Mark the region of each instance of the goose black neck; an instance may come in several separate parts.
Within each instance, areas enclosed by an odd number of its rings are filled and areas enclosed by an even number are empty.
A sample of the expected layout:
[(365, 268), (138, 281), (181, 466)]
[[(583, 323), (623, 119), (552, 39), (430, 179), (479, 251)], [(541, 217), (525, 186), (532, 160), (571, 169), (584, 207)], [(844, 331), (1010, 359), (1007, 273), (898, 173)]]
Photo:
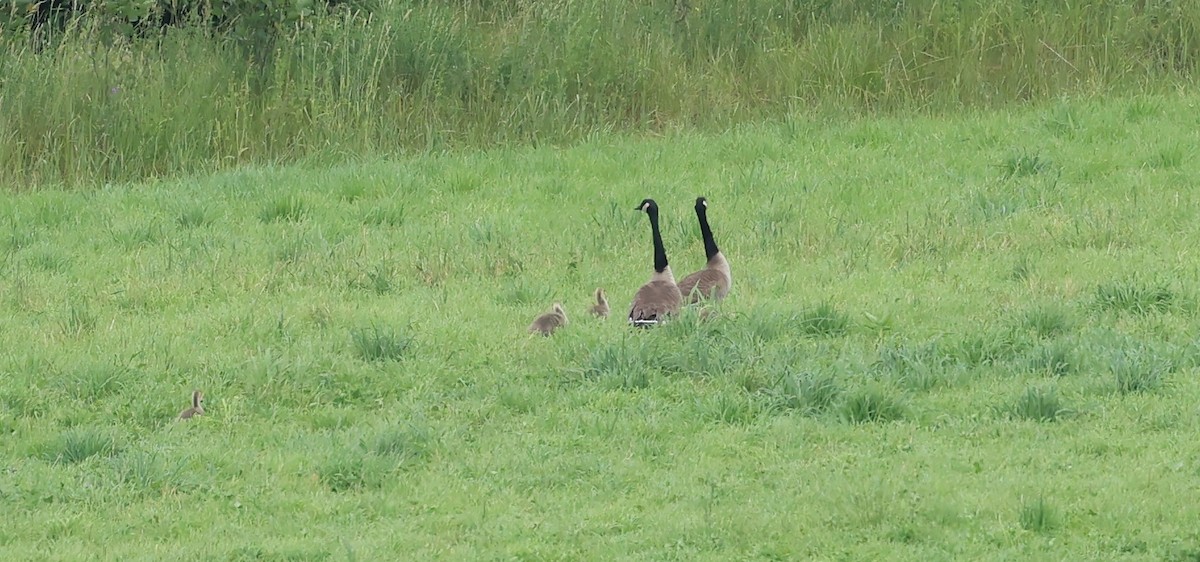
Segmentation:
[(668, 267), (668, 262), (659, 226), (658, 213), (657, 208), (651, 208), (647, 210), (651, 225), (654, 250), (654, 267), (656, 272), (661, 273)]
[(701, 205), (696, 208), (696, 212), (699, 222), (707, 259), (711, 260), (719, 251), (707, 219), (705, 207)]

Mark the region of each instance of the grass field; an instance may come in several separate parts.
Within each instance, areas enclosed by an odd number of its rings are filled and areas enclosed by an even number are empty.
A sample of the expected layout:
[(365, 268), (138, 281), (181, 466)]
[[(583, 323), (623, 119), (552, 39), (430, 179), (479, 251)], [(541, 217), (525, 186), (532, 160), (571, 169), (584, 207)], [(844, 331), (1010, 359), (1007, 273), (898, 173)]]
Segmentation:
[[(682, 132), (656, 139), (597, 135), (571, 148), (530, 148), (347, 163), (333, 168), (250, 168), (207, 176), (81, 191), (0, 192), (0, 342), (1, 559), (379, 560), (460, 559), (1194, 560), (1200, 556), (1200, 383), (1198, 213), (1200, 95), (1183, 94), (1061, 100), (1019, 108), (934, 117), (795, 117), (707, 136)], [(650, 227), (634, 205), (653, 196), (662, 208), (667, 253), (679, 277), (701, 266), (703, 253), (691, 205), (697, 195), (708, 196), (714, 232), (733, 267), (734, 289), (715, 317), (702, 322), (691, 312), (656, 330), (631, 331), (623, 319), (629, 298), (651, 272)], [(525, 326), (560, 299), (572, 323), (550, 338), (530, 337)], [(603, 323), (583, 314), (597, 285), (608, 289), (615, 314)], [(174, 422), (195, 387), (207, 392), (206, 416)]]

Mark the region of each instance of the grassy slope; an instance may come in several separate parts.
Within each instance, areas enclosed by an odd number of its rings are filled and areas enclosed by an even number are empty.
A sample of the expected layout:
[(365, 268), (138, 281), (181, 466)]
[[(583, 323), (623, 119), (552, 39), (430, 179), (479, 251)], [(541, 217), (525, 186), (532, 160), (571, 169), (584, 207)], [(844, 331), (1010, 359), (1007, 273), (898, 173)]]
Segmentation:
[[(639, 140), (601, 138), (567, 150), (529, 149), (348, 165), (328, 170), (255, 169), (190, 180), (98, 190), (1, 195), (4, 217), (0, 374), (0, 495), (9, 515), (0, 532), (2, 558), (376, 559), (402, 553), (412, 558), (634, 558), (1156, 559), (1200, 553), (1197, 479), (1196, 285), (1198, 96), (1060, 102), (1026, 110), (937, 118), (793, 120), (708, 136)], [(734, 265), (735, 288), (719, 319), (699, 327), (690, 316), (665, 329), (633, 334), (621, 322), (628, 298), (650, 272), (649, 227), (633, 206), (647, 195), (661, 202), (668, 253), (679, 275), (698, 267), (703, 253), (690, 209), (692, 197), (709, 196), (715, 233)], [(556, 298), (564, 302), (573, 323), (553, 339), (529, 338), (524, 327)], [(354, 335), (412, 341), (400, 361), (366, 362), (356, 350)], [(209, 415), (186, 425), (171, 422), (194, 386), (207, 391)], [(856, 405), (873, 396), (893, 406), (892, 421), (851, 424)], [(583, 316), (593, 287), (608, 288), (616, 317), (600, 324)], [(1054, 391), (1048, 405), (1030, 405), (1056, 421), (1026, 420), (1014, 406), (1030, 389)], [(1164, 383), (1145, 392), (1119, 392), (1115, 372)]]

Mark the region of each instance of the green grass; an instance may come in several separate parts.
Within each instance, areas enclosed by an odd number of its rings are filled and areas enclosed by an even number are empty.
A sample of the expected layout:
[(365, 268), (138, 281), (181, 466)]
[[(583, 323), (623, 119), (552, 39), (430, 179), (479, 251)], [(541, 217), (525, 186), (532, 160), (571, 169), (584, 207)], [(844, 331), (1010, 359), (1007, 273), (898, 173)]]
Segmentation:
[[(1165, 167), (1145, 164), (1182, 147), (1195, 152), (1197, 95), (1067, 98), (997, 111), (843, 119), (802, 113), (710, 135), (683, 131), (653, 139), (599, 134), (573, 148), (533, 147), (360, 160), (334, 165), (245, 167), (214, 174), (78, 191), (46, 189), (0, 193), (0, 491), (6, 517), (0, 536), (3, 559), (874, 559), (1066, 559), (1171, 560), (1200, 551), (1194, 486), (1200, 353), (1196, 298), (1200, 163), (1187, 157)], [(703, 266), (704, 254), (691, 206), (698, 194), (708, 198), (713, 229), (734, 270), (733, 292), (706, 316), (694, 310), (655, 330), (631, 330), (623, 320), (629, 299), (652, 272), (649, 227), (633, 206), (648, 195), (660, 202), (667, 255), (678, 277)], [(528, 324), (559, 300), (571, 322), (548, 339), (528, 335)], [(1053, 164), (1039, 173), (1004, 173), (996, 164), (1023, 153)], [(614, 315), (602, 321), (585, 314), (596, 286), (607, 289)], [(174, 421), (196, 387), (206, 392), (205, 416)]]

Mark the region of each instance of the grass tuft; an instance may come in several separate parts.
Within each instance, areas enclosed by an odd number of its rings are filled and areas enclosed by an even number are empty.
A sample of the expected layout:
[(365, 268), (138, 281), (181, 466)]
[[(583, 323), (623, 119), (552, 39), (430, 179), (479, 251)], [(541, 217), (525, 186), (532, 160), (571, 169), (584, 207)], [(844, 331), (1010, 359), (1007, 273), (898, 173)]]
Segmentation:
[(869, 385), (849, 393), (845, 397), (841, 407), (841, 416), (843, 420), (853, 424), (884, 422), (899, 420), (905, 417), (907, 408), (904, 401), (890, 393), (883, 387), (876, 385)]
[(38, 456), (44, 460), (58, 464), (76, 464), (94, 456), (111, 456), (120, 452), (120, 448), (113, 437), (96, 429), (87, 427), (68, 429), (51, 442), (44, 444)]
[(603, 381), (607, 384), (626, 389), (643, 388), (649, 387), (651, 372), (658, 367), (651, 358), (656, 355), (649, 353), (647, 345), (639, 341), (625, 340), (600, 344), (588, 354), (587, 361), (583, 369), (584, 378)]
[(212, 224), (213, 218), (208, 210), (205, 206), (195, 205), (183, 209), (176, 218), (177, 224), (184, 228), (189, 229), (203, 227)]
[(1097, 286), (1094, 297), (1094, 305), (1101, 310), (1139, 314), (1168, 311), (1177, 301), (1179, 297), (1174, 290), (1166, 284), (1161, 282), (1146, 284), (1133, 281), (1114, 281), (1101, 284)]
[(828, 303), (823, 303), (817, 306), (802, 311), (796, 319), (798, 328), (802, 334), (812, 337), (840, 337), (846, 335), (849, 330), (850, 322), (849, 316), (838, 310), (832, 305)]
[(1050, 532), (1059, 526), (1059, 518), (1056, 511), (1042, 495), (1035, 499), (1022, 503), (1019, 514), (1019, 522), (1022, 528), (1028, 531), (1039, 533)]
[(363, 222), (370, 225), (391, 227), (393, 228), (402, 226), (405, 222), (406, 216), (406, 209), (402, 204), (394, 203), (382, 203), (371, 207), (363, 216)]
[(1028, 368), (1033, 371), (1048, 374), (1054, 376), (1063, 376), (1074, 372), (1078, 367), (1078, 360), (1074, 345), (1070, 342), (1059, 340), (1044, 344), (1032, 352), (1028, 359)]
[(1171, 369), (1170, 362), (1145, 349), (1122, 350), (1114, 354), (1109, 363), (1109, 369), (1114, 377), (1117, 390), (1122, 394), (1139, 393), (1153, 391), (1162, 386), (1164, 380)]
[(832, 375), (809, 372), (787, 373), (780, 377), (774, 386), (765, 390), (768, 397), (769, 408), (773, 410), (782, 410), (795, 411), (805, 415), (817, 415), (828, 411), (844, 393), (842, 387)]
[(701, 405), (701, 411), (704, 419), (721, 423), (737, 425), (746, 425), (752, 423), (756, 418), (759, 412), (757, 405), (746, 393), (739, 391), (726, 391), (720, 392), (704, 401)]
[(365, 449), (374, 455), (393, 458), (402, 464), (425, 457), (429, 452), (433, 439), (429, 428), (409, 423), (393, 425), (385, 428), (376, 433), (370, 440)]
[(368, 290), (378, 295), (382, 295), (390, 293), (396, 288), (395, 280), (397, 273), (395, 266), (388, 262), (383, 262), (374, 265), (363, 273), (361, 277), (352, 281), (350, 285), (355, 288)]
[(1002, 160), (999, 166), (1003, 179), (1020, 178), (1042, 173), (1050, 169), (1054, 163), (1037, 153), (1032, 153), (1024, 151), (1019, 151), (1008, 156)]
[(304, 200), (297, 196), (293, 195), (279, 198), (264, 206), (259, 215), (260, 220), (267, 223), (276, 222), (298, 222), (304, 219), (308, 213), (308, 208)]
[(68, 308), (66, 317), (63, 321), (63, 330), (64, 334), (70, 337), (79, 337), (93, 330), (97, 322), (96, 318), (87, 305), (80, 303), (72, 303)]
[(964, 365), (971, 368), (985, 366), (997, 365), (1017, 357), (1028, 344), (1009, 331), (1003, 330), (990, 333), (970, 334), (950, 346), (947, 353)]
[(1019, 321), (1021, 326), (1031, 331), (1040, 338), (1046, 338), (1060, 335), (1070, 332), (1074, 327), (1074, 322), (1069, 312), (1059, 305), (1043, 305), (1026, 310)]
[[(657, 364), (664, 372), (691, 376), (710, 377), (728, 374), (750, 362), (748, 354), (741, 345), (732, 342), (725, 338), (714, 338), (706, 337), (702, 334), (695, 334), (680, 343), (672, 342), (664, 346)], [(674, 318), (670, 324), (675, 324)]]
[(351, 450), (334, 454), (319, 465), (317, 475), (320, 481), (331, 491), (339, 493), (381, 488), (389, 481), (395, 467), (385, 459), (356, 450)]
[(1050, 422), (1058, 420), (1073, 412), (1064, 407), (1056, 391), (1052, 388), (1029, 387), (1009, 408), (1009, 413), (1016, 418), (1044, 422)]
[(103, 397), (121, 392), (133, 376), (128, 368), (102, 363), (86, 363), (69, 378), (69, 385), (73, 394), (77, 398), (90, 404)]
[(412, 337), (394, 329), (372, 325), (371, 327), (351, 329), (351, 337), (353, 348), (358, 357), (366, 361), (377, 362), (398, 361), (403, 359), (412, 346), (413, 341)]
[(949, 357), (942, 352), (937, 342), (931, 342), (921, 345), (892, 343), (883, 347), (873, 365), (875, 370), (888, 374), (895, 382), (908, 389), (918, 391), (925, 391), (947, 383), (952, 366)]
[(110, 461), (111, 468), (115, 476), (115, 482), (140, 496), (150, 496), (161, 495), (180, 488), (179, 478), (184, 466), (176, 460), (170, 460), (155, 452), (134, 451), (121, 454)]

